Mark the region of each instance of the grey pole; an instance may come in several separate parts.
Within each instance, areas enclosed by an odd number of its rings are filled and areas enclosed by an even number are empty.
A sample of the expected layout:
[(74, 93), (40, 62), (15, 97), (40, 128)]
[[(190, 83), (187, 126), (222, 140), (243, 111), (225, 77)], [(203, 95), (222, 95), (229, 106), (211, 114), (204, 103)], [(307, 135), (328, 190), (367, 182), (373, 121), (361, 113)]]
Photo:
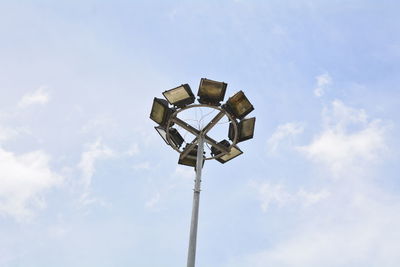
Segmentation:
[(196, 174), (194, 192), (193, 201), (192, 214), (190, 232), (187, 267), (195, 267), (196, 246), (197, 234), (198, 223), (199, 205), (200, 192), (201, 182), (201, 178), (203, 161), (204, 141), (204, 137), (201, 133), (198, 137), (197, 161), (196, 164)]

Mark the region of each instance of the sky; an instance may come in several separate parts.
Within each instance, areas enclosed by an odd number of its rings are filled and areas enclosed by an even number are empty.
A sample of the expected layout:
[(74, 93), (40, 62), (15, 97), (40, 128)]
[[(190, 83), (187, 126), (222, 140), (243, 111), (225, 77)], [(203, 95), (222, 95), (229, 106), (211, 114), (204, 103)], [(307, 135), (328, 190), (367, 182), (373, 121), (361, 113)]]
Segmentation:
[(256, 109), (250, 114), (257, 117), (254, 139), (238, 144), (245, 154), (223, 165), (215, 161), (206, 161), (203, 171), (196, 266), (221, 267), (356, 266), (397, 267), (400, 263), (400, 207), (399, 154), (400, 116), (400, 25), (398, 1), (346, 0), (271, 0), (267, 1), (235, 0), (207, 1), (45, 0), (0, 1), (0, 267), (154, 267), (185, 266), (186, 262), (192, 201), (194, 172), (192, 168), (177, 164), (178, 154), (164, 143), (154, 129), (155, 123), (149, 119), (153, 97), (162, 97), (163, 91), (187, 82), (196, 94), (201, 77), (228, 83), (226, 98), (242, 89)]

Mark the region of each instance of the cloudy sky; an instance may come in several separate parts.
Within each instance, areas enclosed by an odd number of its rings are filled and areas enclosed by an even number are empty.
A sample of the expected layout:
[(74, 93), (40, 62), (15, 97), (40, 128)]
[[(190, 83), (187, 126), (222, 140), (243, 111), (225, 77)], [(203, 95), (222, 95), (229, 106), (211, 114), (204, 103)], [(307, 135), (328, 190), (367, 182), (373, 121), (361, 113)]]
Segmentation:
[(0, 267), (126, 267), (185, 266), (188, 241), (194, 170), (177, 164), (178, 154), (166, 145), (154, 130), (154, 123), (148, 118), (153, 98), (166, 90), (188, 82), (196, 92), (201, 77), (228, 82), (227, 96), (243, 89), (254, 106), (257, 119), (255, 138), (240, 145), (245, 154), (224, 165), (207, 161), (203, 173), (197, 260), (198, 266), (218, 267), (355, 266), (397, 267), (400, 263), (400, 183), (399, 179), (400, 91), (400, 25), (398, 1), (350, 0), (281, 0), (259, 1), (253, 0), (193, 1), (61, 0), (1, 0), (0, 5)]

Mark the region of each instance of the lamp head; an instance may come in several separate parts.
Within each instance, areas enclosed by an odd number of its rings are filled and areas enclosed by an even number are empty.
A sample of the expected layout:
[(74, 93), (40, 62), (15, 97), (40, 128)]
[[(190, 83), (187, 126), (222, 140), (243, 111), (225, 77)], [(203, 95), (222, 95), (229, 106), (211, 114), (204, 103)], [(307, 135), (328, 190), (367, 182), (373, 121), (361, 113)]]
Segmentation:
[[(175, 128), (169, 128), (169, 136), (171, 141), (175, 146), (179, 148), (183, 143), (184, 141), (183, 137), (180, 134)], [(171, 145), (168, 141), (167, 136), (167, 132), (165, 128), (161, 126), (158, 126), (154, 128), (156, 129), (156, 130), (160, 135), (167, 145)]]
[(164, 96), (170, 104), (180, 108), (190, 104), (194, 103), (195, 99), (195, 97), (192, 92), (190, 87), (187, 83), (182, 85), (164, 92), (163, 93)]
[(253, 105), (250, 102), (245, 95), (243, 91), (240, 91), (228, 99), (227, 103), (226, 101), (225, 109), (235, 117), (239, 119), (242, 119), (254, 109)]
[[(180, 155), (179, 159), (178, 164), (189, 166), (196, 168), (197, 162), (197, 151), (198, 147), (196, 144), (195, 148), (190, 151), (187, 156), (183, 157)], [(203, 155), (203, 157), (203, 166), (205, 160)], [(189, 145), (189, 144), (184, 148), (186, 149)]]
[[(238, 123), (238, 134), (237, 143), (240, 142), (251, 139), (254, 135), (255, 123), (256, 118), (254, 116), (253, 118), (243, 119)], [(234, 129), (233, 124), (231, 121), (229, 128), (229, 139), (233, 141), (234, 137)]]
[(204, 78), (202, 78), (200, 82), (199, 90), (197, 96), (198, 94), (199, 98), (198, 101), (202, 104), (207, 104), (212, 105), (219, 106), (221, 101), (223, 101), (225, 94), (227, 86), (227, 84), (223, 82), (220, 82), (211, 80)]
[(151, 108), (150, 118), (157, 123), (162, 126), (165, 126), (169, 118), (174, 111), (173, 109), (169, 108), (168, 103), (165, 99), (154, 98), (153, 103), (152, 110)]
[[(238, 156), (242, 154), (243, 153), (235, 144), (234, 147), (233, 145), (228, 153), (217, 158), (215, 159), (223, 164)], [(222, 152), (215, 147), (213, 146), (211, 147), (212, 155), (215, 156), (221, 153)], [(229, 147), (230, 145), (229, 141), (225, 140), (222, 141), (218, 143), (226, 147)]]

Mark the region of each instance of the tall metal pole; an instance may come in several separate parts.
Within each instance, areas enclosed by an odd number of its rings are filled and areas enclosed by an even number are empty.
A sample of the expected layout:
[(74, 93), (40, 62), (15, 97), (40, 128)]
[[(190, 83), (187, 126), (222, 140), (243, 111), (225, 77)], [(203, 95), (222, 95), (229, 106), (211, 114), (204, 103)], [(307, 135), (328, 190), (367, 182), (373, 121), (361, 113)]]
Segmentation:
[(192, 214), (190, 232), (188, 255), (187, 267), (195, 267), (196, 246), (197, 234), (198, 223), (199, 205), (200, 194), (201, 182), (201, 178), (203, 163), (204, 139), (204, 137), (201, 133), (198, 137), (197, 159), (196, 166), (196, 174), (194, 192), (193, 201)]

